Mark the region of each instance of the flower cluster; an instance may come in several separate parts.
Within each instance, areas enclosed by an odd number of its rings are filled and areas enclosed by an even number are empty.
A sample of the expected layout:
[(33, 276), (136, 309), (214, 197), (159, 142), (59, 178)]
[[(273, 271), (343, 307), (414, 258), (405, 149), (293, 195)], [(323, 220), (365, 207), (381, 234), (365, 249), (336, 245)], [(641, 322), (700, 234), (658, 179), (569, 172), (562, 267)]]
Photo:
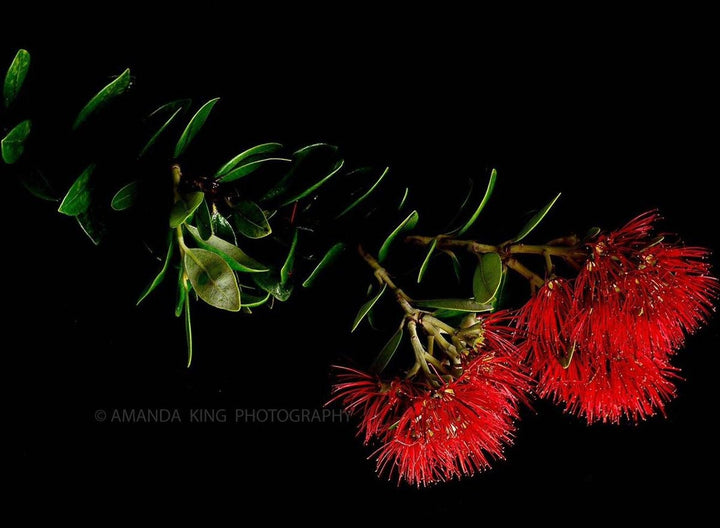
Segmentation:
[(594, 238), (585, 244), (588, 256), (575, 279), (552, 278), (546, 282), (520, 312), (517, 326), (527, 332), (526, 360), (538, 383), (537, 394), (565, 404), (568, 411), (583, 417), (589, 422), (618, 422), (624, 417), (636, 422), (664, 409), (664, 404), (674, 396), (677, 371), (671, 364), (672, 355), (684, 344), (685, 337), (706, 322), (712, 311), (712, 304), (720, 292), (717, 279), (709, 275), (708, 250), (668, 243), (652, 234), (659, 215), (653, 211), (639, 216), (620, 229)]
[(530, 379), (521, 372), (519, 352), (515, 344), (512, 329), (507, 326), (507, 314), (500, 312), (480, 319), (478, 337), (461, 361), (461, 372), (456, 376), (437, 377), (443, 381), (433, 384), (421, 376), (384, 382), (379, 377), (345, 367), (339, 367), (338, 382), (334, 387), (334, 401), (341, 401), (347, 412), (361, 415), (359, 433), (368, 444), (376, 440), (381, 445), (375, 452), (378, 473), (419, 486), (467, 475), (489, 468), (491, 461), (503, 457), (503, 448), (512, 443), (515, 421), (518, 417), (518, 408), (530, 386)]

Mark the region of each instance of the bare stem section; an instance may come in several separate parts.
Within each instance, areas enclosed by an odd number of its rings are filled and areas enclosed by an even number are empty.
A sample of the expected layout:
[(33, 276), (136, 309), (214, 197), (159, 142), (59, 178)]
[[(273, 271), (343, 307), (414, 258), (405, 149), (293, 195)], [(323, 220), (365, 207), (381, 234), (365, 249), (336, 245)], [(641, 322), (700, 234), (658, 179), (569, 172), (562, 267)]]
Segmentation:
[(543, 278), (518, 260), (518, 256), (529, 255), (537, 255), (544, 257), (545, 269), (545, 276), (549, 278), (553, 277), (555, 268), (552, 258), (558, 258), (577, 269), (587, 257), (587, 252), (576, 235), (554, 239), (543, 245), (533, 245), (513, 242), (512, 240), (499, 245), (494, 245), (482, 243), (472, 240), (456, 239), (446, 235), (435, 237), (413, 235), (405, 238), (405, 242), (417, 245), (426, 246), (436, 241), (439, 249), (449, 251), (460, 249), (476, 255), (481, 255), (489, 253), (498, 253), (506, 266), (528, 280), (533, 291), (542, 286), (546, 282)]

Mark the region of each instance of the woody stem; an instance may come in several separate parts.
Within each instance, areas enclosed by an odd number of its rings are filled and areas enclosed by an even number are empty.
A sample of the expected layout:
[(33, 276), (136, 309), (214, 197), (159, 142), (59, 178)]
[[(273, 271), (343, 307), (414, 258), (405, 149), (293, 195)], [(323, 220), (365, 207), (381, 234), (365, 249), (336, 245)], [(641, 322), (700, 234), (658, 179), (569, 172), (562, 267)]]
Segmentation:
[(437, 248), (442, 249), (462, 248), (471, 253), (480, 254), (490, 253), (525, 254), (547, 255), (570, 258), (578, 258), (588, 256), (582, 248), (578, 248), (575, 244), (564, 246), (556, 245), (559, 241), (570, 242), (574, 240), (571, 236), (555, 240), (548, 244), (542, 245), (532, 245), (520, 243), (506, 243), (499, 245), (493, 245), (481, 243), (471, 240), (464, 240), (448, 238), (443, 236), (435, 237), (412, 235), (405, 238), (406, 242), (424, 246), (428, 245), (437, 239)]
[(536, 274), (518, 261), (514, 258), (510, 258), (505, 261), (506, 265), (525, 278), (530, 282), (532, 288), (539, 288), (543, 286), (545, 282), (540, 276)]
[(408, 316), (416, 316), (419, 311), (410, 305), (411, 299), (399, 288), (398, 288), (390, 277), (386, 269), (382, 267), (374, 257), (365, 251), (363, 247), (359, 244), (358, 251), (360, 255), (370, 266), (374, 271), (376, 277), (381, 284), (385, 284), (395, 295), (397, 301)]

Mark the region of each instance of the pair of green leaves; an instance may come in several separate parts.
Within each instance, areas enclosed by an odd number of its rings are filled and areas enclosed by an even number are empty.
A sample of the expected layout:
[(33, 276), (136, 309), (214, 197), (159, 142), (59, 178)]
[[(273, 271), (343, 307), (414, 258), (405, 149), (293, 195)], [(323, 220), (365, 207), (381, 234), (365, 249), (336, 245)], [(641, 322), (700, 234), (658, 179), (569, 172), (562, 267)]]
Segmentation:
[[(352, 211), (368, 198), (378, 187), (387, 175), (390, 169), (389, 167), (385, 167), (376, 180), (359, 196), (348, 205), (339, 213), (335, 216), (334, 220), (338, 220)], [(372, 169), (368, 168), (360, 168), (349, 173), (344, 177), (349, 178), (355, 175), (363, 175), (372, 173)]]
[[(89, 164), (75, 180), (65, 195), (58, 209), (60, 213), (70, 216), (76, 217), (81, 227), (96, 245), (102, 234), (102, 228), (90, 212), (92, 204), (93, 174), (96, 168), (94, 164)], [(130, 84), (130, 72), (127, 68), (123, 73), (103, 88), (81, 109), (72, 126), (74, 131), (86, 122), (94, 114), (102, 109), (127, 90)], [(111, 205), (114, 209), (120, 210), (129, 207), (134, 200), (137, 189), (135, 181), (122, 188), (113, 198)]]
[[(236, 271), (248, 273), (260, 273), (267, 272), (268, 268), (246, 254), (238, 247), (214, 235), (203, 241), (196, 227), (187, 224), (185, 228), (198, 244), (199, 248), (187, 248), (186, 253), (190, 252), (196, 256), (199, 261), (207, 264), (213, 271), (212, 277), (207, 278), (218, 277), (218, 269), (229, 275)], [(174, 237), (171, 237), (163, 267), (139, 298), (138, 304), (163, 281), (171, 261), (174, 247)], [(225, 293), (212, 293), (207, 288), (200, 290), (196, 289), (198, 295), (209, 304), (219, 308), (234, 311), (235, 304), (229, 303), (218, 305), (213, 303), (218, 299), (234, 297)], [(198, 271), (198, 263), (194, 259), (188, 271), (190, 277), (190, 269)], [(208, 283), (200, 275), (196, 274), (196, 283)], [(222, 283), (224, 287), (229, 281), (225, 278)], [(208, 293), (204, 298), (201, 292)], [(215, 257), (206, 254), (211, 252)], [(224, 263), (219, 264), (218, 258)]]
[[(174, 228), (186, 222), (193, 216), (202, 240), (206, 240), (213, 234), (215, 229), (222, 232), (226, 239), (234, 240), (236, 231), (249, 239), (257, 239), (265, 237), (271, 234), (272, 230), (265, 212), (255, 202), (244, 200), (233, 205), (232, 224), (219, 213), (210, 214), (209, 207), (202, 192), (190, 193), (174, 204), (170, 217), (170, 227)], [(122, 188), (113, 200), (114, 201), (122, 199), (121, 193), (126, 188)]]
[[(88, 119), (90, 115), (109, 103), (114, 98), (123, 93), (129, 85), (130, 74), (128, 69), (104, 88), (82, 109), (72, 128), (77, 128)], [(215, 103), (219, 99), (213, 99), (204, 105), (193, 117), (183, 133), (176, 147), (175, 156), (179, 156), (184, 151), (203, 125)], [(171, 227), (177, 227), (190, 217), (202, 202), (203, 193), (194, 193), (187, 198), (176, 203), (171, 214), (170, 223)], [(121, 188), (112, 198), (111, 207), (115, 210), (120, 211), (130, 207), (136, 202), (138, 191), (138, 182), (133, 181)], [(83, 173), (72, 186), (63, 203), (82, 203), (89, 200), (89, 192), (87, 188), (87, 182), (90, 174)], [(184, 101), (181, 101), (170, 118), (150, 140), (141, 151), (142, 156), (169, 124), (176, 115), (184, 109)], [(71, 214), (72, 209), (61, 205), (60, 212)]]
[[(190, 119), (180, 136), (173, 150), (173, 157), (178, 158), (183, 155), (191, 143), (205, 124), (210, 114), (219, 98), (213, 98), (202, 105)], [(191, 105), (191, 100), (187, 99), (179, 99), (162, 105), (149, 114), (148, 119), (164, 114), (169, 116), (152, 135), (140, 150), (137, 158), (142, 158), (159, 139), (165, 132), (180, 114), (184, 112)]]
[(228, 183), (239, 179), (249, 175), (269, 163), (287, 163), (292, 160), (280, 157), (267, 156), (283, 148), (282, 144), (273, 142), (257, 145), (246, 150), (235, 156), (218, 169), (215, 174), (215, 178), (224, 183)]
[[(458, 237), (462, 236), (472, 227), (487, 204), (494, 191), (497, 178), (497, 171), (492, 169), (486, 189), (482, 199), (470, 218), (459, 228), (449, 233)], [(555, 197), (532, 217), (512, 240), (513, 242), (517, 242), (523, 239), (534, 230), (537, 226), (544, 218), (560, 196), (559, 192)], [(472, 189), (461, 208), (468, 202)]]
[[(486, 189), (482, 199), (468, 220), (460, 227), (448, 233), (460, 237), (463, 235), (472, 227), (487, 204), (494, 190), (497, 177), (497, 173), (496, 169), (492, 169)], [(417, 283), (421, 282), (429, 265), (430, 260), (435, 250), (439, 240), (436, 238), (430, 243), (425, 257), (418, 272)], [(465, 200), (459, 209), (462, 211), (470, 199), (472, 192), (472, 185)], [(457, 270), (456, 261), (458, 265), (460, 264), (455, 257), (452, 262), (457, 275)]]
[[(339, 173), (344, 165), (344, 160), (337, 157), (338, 147), (322, 143), (305, 146), (293, 153), (291, 170), (266, 192), (260, 202), (271, 202), (281, 207), (291, 204), (312, 194), (333, 177)], [(323, 175), (319, 178), (315, 177), (318, 173)]]
[[(233, 311), (240, 310), (240, 294), (234, 274), (235, 271), (247, 273), (260, 273), (267, 272), (268, 268), (243, 252), (239, 247), (212, 234), (204, 241), (197, 227), (187, 224), (180, 224), (189, 233), (198, 245), (198, 248), (183, 248), (183, 265), (192, 285), (199, 297), (209, 304), (218, 308)], [(175, 237), (172, 231), (163, 267), (139, 298), (138, 304), (163, 281), (173, 255)]]
[(237, 246), (215, 235), (211, 235), (207, 239), (203, 239), (198, 228), (191, 225), (184, 226), (200, 247), (204, 249), (215, 253), (223, 259), (228, 265), (233, 270), (246, 273), (261, 273), (269, 271), (268, 267), (260, 263), (246, 254)]
[[(5, 108), (9, 108), (17, 98), (23, 85), (29, 70), (30, 62), (30, 53), (21, 48), (16, 54), (5, 76), (3, 87), (3, 99)], [(31, 120), (24, 120), (12, 128), (5, 137), (0, 140), (0, 154), (4, 163), (9, 165), (17, 162), (23, 154), (25, 147), (25, 142), (30, 134), (31, 130)]]
[(177, 116), (185, 111), (191, 104), (191, 99), (180, 99), (162, 105), (151, 113), (147, 118), (150, 119), (157, 115), (169, 114), (169, 116), (157, 130), (153, 134), (141, 149), (138, 155), (138, 159), (142, 158), (158, 140), (174, 121)]

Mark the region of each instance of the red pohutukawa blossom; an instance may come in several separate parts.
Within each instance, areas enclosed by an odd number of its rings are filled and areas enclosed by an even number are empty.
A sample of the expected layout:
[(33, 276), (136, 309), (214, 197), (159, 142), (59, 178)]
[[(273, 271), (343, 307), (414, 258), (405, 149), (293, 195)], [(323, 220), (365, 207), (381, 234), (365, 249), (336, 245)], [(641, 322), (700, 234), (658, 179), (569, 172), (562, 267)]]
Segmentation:
[(527, 328), (527, 361), (538, 382), (538, 393), (565, 404), (568, 411), (583, 417), (589, 422), (617, 422), (624, 417), (636, 421), (663, 410), (665, 403), (674, 396), (677, 371), (670, 363), (672, 355), (684, 344), (685, 336), (695, 331), (707, 321), (719, 292), (717, 279), (711, 276), (706, 249), (668, 243), (661, 237), (652, 237), (658, 214), (653, 211), (636, 218), (619, 230), (600, 236), (586, 244), (588, 257), (575, 280), (550, 279), (522, 309), (519, 322)]
[(334, 397), (329, 403), (340, 401), (348, 414), (359, 414), (361, 418), (358, 433), (364, 436), (364, 441), (367, 445), (375, 437), (380, 438), (384, 436), (393, 424), (397, 423), (402, 413), (413, 399), (421, 394), (421, 389), (410, 381), (397, 379), (390, 381), (381, 381), (379, 377), (354, 369), (342, 366), (334, 366), (339, 372), (337, 376), (338, 381), (333, 388)]
[(534, 298), (526, 304), (520, 312), (517, 320), (518, 328), (522, 329), (528, 333), (525, 349), (533, 371), (544, 365), (548, 357), (554, 357), (558, 359), (558, 364), (563, 363), (570, 357), (570, 351), (568, 329), (568, 320), (573, 304), (573, 290), (572, 283), (562, 278), (555, 278), (546, 282), (537, 292)]
[(529, 389), (528, 381), (508, 357), (498, 352), (483, 352), (467, 363), (461, 376), (439, 388), (426, 391), (414, 399), (385, 439), (385, 443), (376, 451), (379, 473), (397, 474), (398, 479), (417, 485), (447, 480), (487, 469), (492, 459), (503, 458), (503, 448), (513, 442), (514, 420), (518, 418), (518, 402), (522, 400), (524, 391)]
[[(388, 382), (356, 370), (340, 367), (339, 382), (334, 387), (334, 401), (341, 401), (347, 412), (361, 415), (359, 431), (367, 444), (374, 440), (382, 444), (375, 452), (378, 472), (418, 486), (447, 480), (487, 469), (493, 459), (503, 458), (503, 447), (512, 443), (515, 421), (518, 417), (518, 408), (530, 386), (530, 379), (521, 371), (519, 353), (515, 345), (512, 329), (502, 325), (508, 315), (501, 313), (488, 319), (475, 346), (462, 361), (462, 373), (433, 386), (426, 378), (398, 379)], [(481, 325), (487, 319), (479, 319)]]

